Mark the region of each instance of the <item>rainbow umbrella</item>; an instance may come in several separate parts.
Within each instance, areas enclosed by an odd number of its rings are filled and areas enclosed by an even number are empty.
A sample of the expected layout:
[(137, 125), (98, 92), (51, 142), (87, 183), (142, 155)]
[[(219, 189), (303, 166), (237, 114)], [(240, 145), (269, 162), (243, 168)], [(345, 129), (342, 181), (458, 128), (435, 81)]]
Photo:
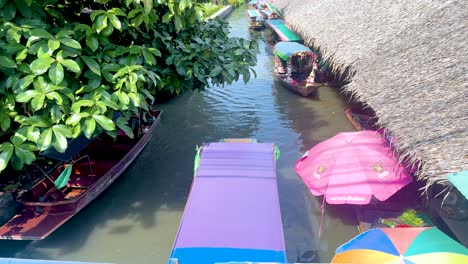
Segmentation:
[(468, 249), (453, 240), (435, 227), (416, 227), (412, 228), (378, 228), (367, 231), (359, 235), (340, 247), (336, 250), (336, 254), (331, 263), (348, 263), (373, 264), (377, 263), (398, 264), (402, 264), (455, 263), (468, 263)]

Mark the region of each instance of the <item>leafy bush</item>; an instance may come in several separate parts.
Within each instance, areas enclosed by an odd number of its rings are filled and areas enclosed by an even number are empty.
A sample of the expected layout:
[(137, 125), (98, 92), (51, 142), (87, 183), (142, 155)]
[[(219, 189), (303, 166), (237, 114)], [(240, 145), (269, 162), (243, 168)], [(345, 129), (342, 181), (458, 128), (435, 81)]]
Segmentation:
[(222, 9), (224, 7), (221, 5), (216, 5), (212, 3), (204, 3), (203, 5), (204, 13), (205, 17), (209, 17), (216, 13), (218, 11)]
[(227, 4), (232, 6), (237, 7), (241, 5), (246, 3), (246, 1), (244, 0), (227, 0), (227, 2), (226, 0)]
[[(116, 127), (132, 135), (131, 130), (127, 125), (128, 118), (141, 108), (146, 109), (155, 97), (166, 92), (178, 94), (191, 89), (200, 89), (232, 83), (242, 75), (245, 82), (249, 81), (251, 68), (256, 62), (256, 43), (242, 39), (228, 37), (227, 23), (215, 20), (204, 21), (202, 6), (190, 0), (84, 0), (80, 1), (58, 0), (0, 0), (0, 143), (0, 173), (10, 164), (16, 169), (22, 168), (24, 164), (30, 164), (36, 159), (36, 153), (52, 147), (61, 152), (66, 151), (68, 139), (77, 137), (81, 132), (90, 138), (104, 131), (110, 135), (116, 135)], [(115, 110), (125, 113), (113, 121)]]

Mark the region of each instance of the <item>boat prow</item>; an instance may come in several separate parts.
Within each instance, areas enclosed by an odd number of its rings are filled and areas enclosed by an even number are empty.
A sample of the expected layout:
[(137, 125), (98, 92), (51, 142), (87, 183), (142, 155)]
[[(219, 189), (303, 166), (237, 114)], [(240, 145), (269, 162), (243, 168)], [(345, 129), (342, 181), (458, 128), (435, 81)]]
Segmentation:
[(40, 240), (45, 238), (68, 220), (73, 217), (75, 213), (72, 212), (57, 214), (40, 213), (32, 209), (27, 208), (16, 215), (0, 228), (0, 239), (13, 240)]

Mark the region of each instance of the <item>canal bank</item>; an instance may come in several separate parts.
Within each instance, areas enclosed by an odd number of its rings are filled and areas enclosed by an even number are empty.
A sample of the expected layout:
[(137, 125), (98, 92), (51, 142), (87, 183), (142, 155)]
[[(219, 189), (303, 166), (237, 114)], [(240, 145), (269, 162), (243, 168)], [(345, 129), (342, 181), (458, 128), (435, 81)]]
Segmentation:
[(326, 208), (322, 236), (319, 240), (317, 233), (321, 212), (321, 198), (311, 197), (301, 180), (296, 175), (293, 168), (294, 162), (302, 156), (303, 152), (319, 142), (332, 136), (341, 131), (353, 131), (343, 114), (345, 103), (332, 87), (321, 87), (317, 98), (303, 98), (291, 92), (274, 81), (272, 57), (264, 36), (269, 32), (252, 32), (248, 30), (245, 7), (239, 7), (229, 17), (232, 36), (258, 39), (260, 51), (256, 68), (257, 77), (246, 85), (241, 81), (222, 89), (216, 88), (200, 92), (190, 92), (159, 106), (165, 111), (159, 128), (145, 150), (118, 180), (96, 200), (45, 240), (32, 242), (22, 241), (0, 241), (0, 257), (8, 257), (124, 263), (166, 263), (180, 220), (193, 176), (193, 161), (196, 145), (228, 137), (253, 137), (265, 142), (275, 143), (282, 152), (277, 167), (280, 202), (288, 257), (293, 262), (300, 258), (323, 262), (329, 261), (335, 249), (357, 233), (353, 220), (344, 207)]

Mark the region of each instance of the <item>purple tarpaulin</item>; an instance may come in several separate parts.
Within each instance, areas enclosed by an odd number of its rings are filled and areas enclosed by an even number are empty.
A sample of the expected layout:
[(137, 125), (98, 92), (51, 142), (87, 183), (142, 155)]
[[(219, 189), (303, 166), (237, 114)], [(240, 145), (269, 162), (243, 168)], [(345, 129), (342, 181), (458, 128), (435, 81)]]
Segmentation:
[(200, 163), (194, 179), (173, 249), (186, 248), (228, 248), (285, 251), (285, 247), (275, 172), (275, 164), (274, 145), (269, 143), (211, 143), (203, 146), (200, 158)]

